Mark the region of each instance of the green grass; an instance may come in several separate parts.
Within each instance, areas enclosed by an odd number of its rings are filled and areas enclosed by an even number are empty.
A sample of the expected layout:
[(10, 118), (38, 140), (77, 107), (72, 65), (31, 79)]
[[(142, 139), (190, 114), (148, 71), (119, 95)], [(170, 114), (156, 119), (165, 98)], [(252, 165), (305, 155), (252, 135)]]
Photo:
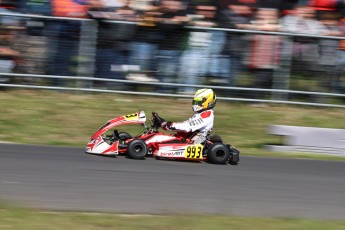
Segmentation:
[(131, 215), (100, 213), (55, 212), (28, 209), (11, 206), (0, 203), (0, 229), (33, 230), (57, 230), (62, 229), (85, 230), (103, 230), (107, 229), (126, 230), (220, 230), (227, 229), (246, 230), (250, 229), (257, 230), (329, 230), (345, 230), (345, 221), (325, 220), (306, 220), (294, 218), (267, 218), (245, 217), (240, 217), (220, 215), (186, 215), (182, 214), (178, 215), (161, 216), (143, 215)]
[[(138, 96), (110, 94), (94, 94), (66, 93), (47, 91), (13, 90), (0, 93), (0, 106), (1, 110), (0, 123), (0, 140), (19, 143), (74, 146), (84, 147), (93, 132), (108, 120), (117, 116), (144, 110), (149, 118), (152, 111), (158, 112), (163, 118), (173, 121), (182, 121), (192, 115), (191, 104), (191, 99), (181, 99), (160, 97)], [(225, 141), (234, 145), (241, 150), (243, 155), (315, 158), (320, 159), (345, 159), (344, 157), (340, 157), (312, 154), (278, 153), (268, 152), (262, 147), (266, 144), (279, 144), (281, 141), (279, 137), (267, 134), (266, 128), (271, 124), (335, 128), (345, 129), (344, 115), (345, 109), (280, 105), (268, 105), (264, 107), (254, 107), (244, 103), (218, 101), (215, 109), (216, 113), (214, 132), (222, 136)], [(142, 130), (142, 126), (134, 125), (119, 127), (119, 131), (127, 131), (133, 135), (137, 134)]]

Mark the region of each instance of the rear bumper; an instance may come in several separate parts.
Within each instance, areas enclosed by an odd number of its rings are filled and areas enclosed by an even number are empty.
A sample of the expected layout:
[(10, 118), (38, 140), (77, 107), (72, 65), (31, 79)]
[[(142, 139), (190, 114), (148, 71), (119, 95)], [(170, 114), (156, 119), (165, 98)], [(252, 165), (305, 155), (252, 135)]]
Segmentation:
[(229, 163), (238, 163), (240, 160), (240, 151), (234, 147), (228, 144), (227, 145), (230, 150), (230, 154), (231, 154), (229, 161)]

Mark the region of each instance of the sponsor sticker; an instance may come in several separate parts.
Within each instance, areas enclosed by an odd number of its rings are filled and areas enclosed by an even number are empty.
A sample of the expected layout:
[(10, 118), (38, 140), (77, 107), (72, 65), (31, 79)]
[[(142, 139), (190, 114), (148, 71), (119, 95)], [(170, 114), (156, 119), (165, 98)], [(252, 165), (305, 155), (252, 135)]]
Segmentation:
[(160, 156), (165, 157), (175, 157), (182, 156), (184, 155), (184, 151), (182, 150), (168, 150), (170, 151), (162, 152), (158, 155)]

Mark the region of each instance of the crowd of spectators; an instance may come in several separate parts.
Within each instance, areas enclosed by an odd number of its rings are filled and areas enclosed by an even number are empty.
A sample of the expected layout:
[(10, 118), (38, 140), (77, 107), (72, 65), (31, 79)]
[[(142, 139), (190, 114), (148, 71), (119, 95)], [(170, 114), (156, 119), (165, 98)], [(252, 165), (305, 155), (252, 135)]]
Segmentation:
[[(291, 58), (288, 69), (292, 70), (291, 75), (298, 75), (315, 80), (315, 91), (338, 92), (342, 89), (345, 60), (345, 42), (340, 40), (295, 36), (291, 39), (280, 35), (246, 33), (241, 30), (250, 30), (332, 36), (345, 36), (344, 1), (340, 0), (181, 0), (32, 0), (0, 0), (0, 13), (19, 13), (71, 18), (91, 18), (97, 22), (97, 36), (94, 54), (94, 71), (87, 74), (99, 78), (122, 79), (169, 83), (179, 83), (187, 85), (204, 84), (218, 84), (224, 86), (237, 86), (244, 83), (240, 81), (244, 73), (252, 77), (249, 86), (259, 88), (272, 88), (276, 70), (282, 67), (284, 59)], [(76, 70), (80, 64), (80, 42), (82, 21), (74, 20), (58, 20), (38, 18), (6, 16), (0, 15), (0, 73), (16, 72), (68, 76), (82, 74)], [(155, 91), (171, 93), (175, 91), (174, 87), (161, 86)], [(178, 92), (189, 93), (195, 91), (192, 87), (179, 87)], [(95, 81), (93, 87), (111, 87), (102, 81)], [(206, 28), (216, 28), (237, 29), (236, 31), (210, 30)], [(64, 85), (66, 81), (54, 80), (53, 85)], [(279, 76), (275, 81), (279, 83)], [(3, 76), (0, 80), (5, 81)]]

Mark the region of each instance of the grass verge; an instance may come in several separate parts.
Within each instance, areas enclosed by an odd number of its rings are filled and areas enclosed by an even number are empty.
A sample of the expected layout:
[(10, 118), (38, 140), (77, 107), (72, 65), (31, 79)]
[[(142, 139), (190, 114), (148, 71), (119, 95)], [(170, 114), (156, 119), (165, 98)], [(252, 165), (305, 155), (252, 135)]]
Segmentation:
[(55, 212), (44, 212), (39, 210), (25, 209), (7, 205), (0, 203), (0, 229), (50, 230), (68, 229), (79, 230), (103, 230), (107, 229), (126, 230), (207, 230), (220, 230), (227, 229), (246, 230), (250, 229), (261, 230), (288, 230), (292, 229), (297, 230), (345, 230), (345, 221), (319, 220), (306, 220), (294, 218), (267, 218), (239, 217), (220, 215), (177, 215), (163, 216), (141, 215), (128, 215), (97, 213)]
[[(191, 99), (182, 99), (159, 97), (107, 94), (96, 94), (66, 93), (50, 91), (12, 90), (10, 91), (0, 92), (0, 106), (1, 110), (0, 123), (0, 140), (19, 143), (51, 145), (79, 146), (84, 147), (93, 132), (111, 118), (122, 115), (144, 110), (149, 118), (152, 111), (156, 111), (167, 120), (174, 121), (182, 121), (192, 115), (191, 104)], [(215, 133), (222, 136), (225, 142), (233, 144), (240, 149), (243, 155), (249, 155), (279, 157), (296, 157), (322, 159), (344, 160), (345, 157), (340, 157), (316, 154), (276, 153), (268, 152), (262, 147), (267, 144), (280, 144), (281, 140), (276, 136), (268, 135), (266, 129), (271, 124), (303, 126), (345, 129), (344, 114), (344, 109), (315, 107), (278, 105), (269, 105), (256, 107), (241, 103), (218, 101), (216, 108), (216, 116), (214, 128)], [(138, 134), (143, 128), (136, 125), (122, 126), (119, 131), (127, 131), (133, 135)]]

